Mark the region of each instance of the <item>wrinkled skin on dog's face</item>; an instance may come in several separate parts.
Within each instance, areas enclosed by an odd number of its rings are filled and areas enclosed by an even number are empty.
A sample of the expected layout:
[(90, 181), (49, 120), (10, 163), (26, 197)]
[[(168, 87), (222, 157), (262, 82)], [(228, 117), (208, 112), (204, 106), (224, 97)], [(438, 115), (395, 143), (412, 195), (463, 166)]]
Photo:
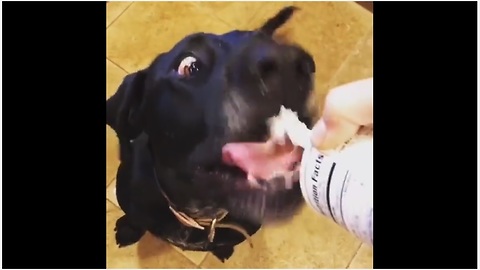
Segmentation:
[(278, 114), (282, 105), (298, 113), (300, 120), (310, 125), (306, 104), (312, 88), (312, 75), (315, 69), (312, 57), (300, 47), (276, 43), (272, 37), (273, 31), (288, 19), (281, 16), (268, 22), (257, 31), (234, 31), (221, 35), (198, 33), (186, 37), (169, 51), (158, 56), (149, 67), (127, 76), (117, 94), (110, 99), (123, 100), (107, 106), (107, 111), (115, 111), (115, 114), (107, 115), (107, 123), (116, 130), (121, 143), (134, 139), (142, 133), (148, 135), (150, 153), (153, 157), (156, 173), (162, 187), (177, 207), (190, 214), (217, 208), (225, 208), (234, 216), (256, 222), (273, 221), (291, 217), (303, 201), (297, 182), (291, 189), (287, 189), (278, 181), (269, 181), (269, 185), (261, 187), (252, 186), (248, 180), (246, 172), (233, 164), (227, 164), (222, 153), (223, 146), (233, 142), (265, 142), (269, 136), (268, 119)]

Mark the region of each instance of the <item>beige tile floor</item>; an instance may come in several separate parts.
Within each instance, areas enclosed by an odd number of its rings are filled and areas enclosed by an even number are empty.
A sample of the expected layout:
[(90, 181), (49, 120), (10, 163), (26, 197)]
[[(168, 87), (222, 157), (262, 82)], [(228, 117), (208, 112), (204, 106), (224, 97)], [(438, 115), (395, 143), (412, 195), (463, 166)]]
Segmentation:
[[(351, 235), (326, 218), (317, 216), (308, 207), (290, 224), (263, 229), (253, 237), (254, 249), (245, 244), (238, 245), (234, 254), (224, 265), (211, 255), (193, 252), (184, 252), (148, 235), (135, 245), (122, 249), (116, 248), (113, 229), (116, 219), (122, 215), (115, 198), (114, 190), (116, 169), (118, 165), (116, 139), (112, 130), (107, 127), (107, 173), (106, 177), (107, 195), (107, 268), (372, 268), (372, 249), (363, 245)], [(167, 50), (185, 35), (198, 31), (220, 33), (235, 29), (253, 29), (284, 6), (293, 2), (108, 2), (107, 7), (107, 98), (114, 93), (125, 75), (147, 65), (159, 53)], [(316, 82), (316, 92), (312, 104), (318, 107), (328, 89), (343, 83), (373, 75), (373, 15), (353, 2), (294, 2), (302, 9), (278, 34), (283, 37), (300, 44), (313, 54), (317, 65)]]

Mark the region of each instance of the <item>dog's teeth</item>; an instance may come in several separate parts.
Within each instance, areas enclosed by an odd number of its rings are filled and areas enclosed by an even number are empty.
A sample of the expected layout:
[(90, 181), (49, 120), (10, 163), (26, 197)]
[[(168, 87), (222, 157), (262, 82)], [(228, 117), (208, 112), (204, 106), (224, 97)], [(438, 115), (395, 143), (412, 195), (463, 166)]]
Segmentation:
[(283, 175), (282, 172), (278, 171), (274, 171), (271, 176), (270, 178), (275, 178), (279, 176), (282, 176)]
[(249, 185), (254, 188), (262, 188), (262, 184), (260, 180), (256, 179), (252, 174), (248, 174), (247, 176), (247, 180)]
[(293, 186), (293, 179), (294, 173), (293, 171), (291, 172), (287, 172), (285, 175), (285, 185), (286, 189), (291, 189)]

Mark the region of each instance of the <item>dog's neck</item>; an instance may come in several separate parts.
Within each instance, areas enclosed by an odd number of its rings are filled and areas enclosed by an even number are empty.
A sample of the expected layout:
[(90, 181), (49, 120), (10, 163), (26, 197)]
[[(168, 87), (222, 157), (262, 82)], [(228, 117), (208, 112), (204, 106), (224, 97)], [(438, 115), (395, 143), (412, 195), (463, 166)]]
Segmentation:
[(227, 215), (228, 215), (228, 211), (224, 209), (220, 209), (216, 212), (215, 217), (211, 218), (210, 217), (204, 218), (194, 218), (179, 210), (171, 200), (162, 187), (159, 181), (155, 167), (153, 169), (155, 177), (156, 186), (169, 205), (169, 209), (179, 222), (185, 226), (195, 228), (201, 230), (209, 230), (208, 235), (208, 240), (210, 243), (214, 241), (215, 233), (216, 228), (227, 228), (232, 229), (242, 234), (246, 239), (249, 243), (252, 248), (253, 245), (250, 237), (246, 230), (239, 225), (222, 222)]

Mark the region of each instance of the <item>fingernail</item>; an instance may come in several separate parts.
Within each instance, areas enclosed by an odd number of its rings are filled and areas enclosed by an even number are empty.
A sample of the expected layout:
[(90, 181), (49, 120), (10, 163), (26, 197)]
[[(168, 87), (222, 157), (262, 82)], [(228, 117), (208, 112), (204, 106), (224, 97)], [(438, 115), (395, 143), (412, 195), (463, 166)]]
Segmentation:
[(318, 149), (322, 149), (325, 145), (325, 143), (327, 136), (327, 130), (325, 122), (323, 120), (319, 120), (312, 130), (312, 142), (314, 146)]

